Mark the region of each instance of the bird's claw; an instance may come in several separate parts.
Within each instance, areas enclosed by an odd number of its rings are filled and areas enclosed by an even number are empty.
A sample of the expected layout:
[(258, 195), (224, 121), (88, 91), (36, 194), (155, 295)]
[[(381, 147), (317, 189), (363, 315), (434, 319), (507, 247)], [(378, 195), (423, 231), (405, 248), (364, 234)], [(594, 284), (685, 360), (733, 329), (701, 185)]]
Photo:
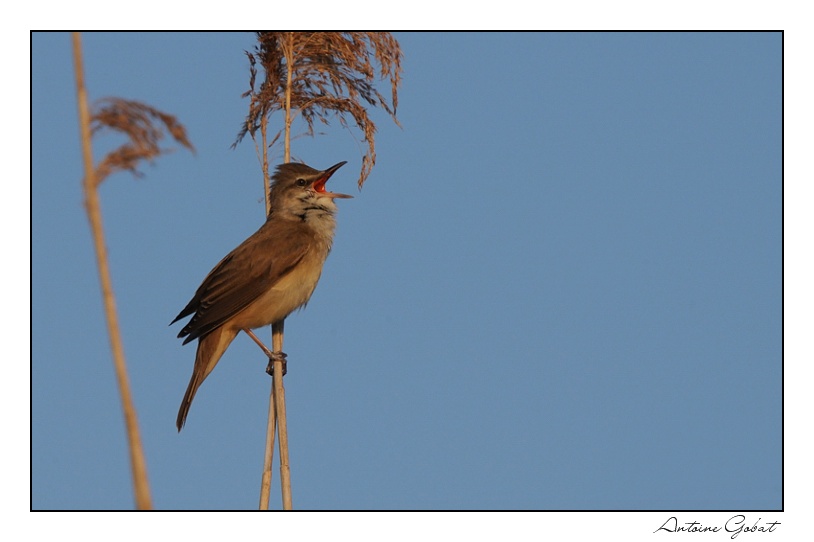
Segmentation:
[(285, 376), (287, 372), (287, 355), (283, 352), (271, 352), (271, 355), (269, 357), (269, 362), (266, 369), (266, 373), (273, 376), (273, 364), (276, 360), (282, 362), (282, 375)]

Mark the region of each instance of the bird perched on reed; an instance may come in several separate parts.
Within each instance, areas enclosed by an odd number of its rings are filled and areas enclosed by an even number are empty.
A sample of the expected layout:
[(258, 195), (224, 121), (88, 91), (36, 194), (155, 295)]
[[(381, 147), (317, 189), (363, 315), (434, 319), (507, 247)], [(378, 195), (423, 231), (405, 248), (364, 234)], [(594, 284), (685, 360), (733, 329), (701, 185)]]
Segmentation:
[[(244, 331), (256, 339), (250, 330), (280, 322), (292, 312), (306, 304), (314, 291), (332, 244), (335, 228), (336, 199), (353, 197), (327, 191), (325, 187), (327, 181), (345, 162), (341, 162), (325, 170), (317, 170), (300, 163), (289, 163), (278, 166), (272, 178), (269, 200), (270, 211), (266, 221), (258, 230), (220, 261), (206, 277), (191, 300), (171, 324), (187, 316), (193, 315), (177, 336), (187, 343), (198, 338), (198, 346), (192, 375), (178, 413), (176, 424), (179, 431), (184, 426), (192, 400), (203, 381), (208, 376), (239, 332)], [(273, 357), (286, 358), (282, 352), (271, 352)]]

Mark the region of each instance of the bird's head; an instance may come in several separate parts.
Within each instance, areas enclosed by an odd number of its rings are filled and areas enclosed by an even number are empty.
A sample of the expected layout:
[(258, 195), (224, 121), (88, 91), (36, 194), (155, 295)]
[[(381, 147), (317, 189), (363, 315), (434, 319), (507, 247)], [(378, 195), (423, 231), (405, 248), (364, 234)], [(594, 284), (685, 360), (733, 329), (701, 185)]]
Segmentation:
[(354, 196), (326, 191), (326, 183), (337, 170), (347, 162), (343, 161), (334, 165), (327, 169), (320, 171), (301, 163), (288, 163), (279, 165), (272, 178), (272, 185), (270, 191), (270, 201), (271, 213), (283, 214), (300, 218), (305, 221), (313, 210), (318, 216), (322, 211), (332, 214), (336, 211), (335, 198), (350, 198)]

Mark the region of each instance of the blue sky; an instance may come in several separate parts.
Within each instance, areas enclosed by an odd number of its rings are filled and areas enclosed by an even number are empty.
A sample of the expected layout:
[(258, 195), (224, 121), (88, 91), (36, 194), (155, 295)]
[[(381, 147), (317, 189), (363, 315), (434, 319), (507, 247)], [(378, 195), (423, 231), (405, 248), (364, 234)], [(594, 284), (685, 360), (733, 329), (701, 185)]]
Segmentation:
[[(687, 33), (399, 34), (405, 70), (398, 111), (401, 129), (376, 111), (378, 165), (360, 193), (354, 188), (361, 159), (359, 136), (334, 127), (318, 138), (295, 140), (294, 156), (317, 168), (348, 160), (331, 182), (332, 190), (355, 193), (355, 200), (341, 200), (335, 245), (311, 304), (287, 320), (285, 349), (290, 359), (286, 384), (294, 506), (303, 509), (605, 509), (730, 510), (775, 509), (782, 507), (782, 37), (776, 33)], [(194, 360), (194, 345), (183, 346), (170, 323), (215, 263), (262, 224), (261, 172), (250, 140), (230, 150), (247, 108), (248, 67), (243, 51), (253, 46), (253, 34), (105, 34), (84, 34), (86, 80), (91, 98), (118, 96), (145, 101), (184, 122), (197, 153), (177, 151), (144, 168), (144, 179), (115, 175), (101, 189), (106, 236), (131, 382), (146, 452), (154, 505), (164, 509), (251, 509), (257, 506), (269, 386), (264, 357), (247, 337), (238, 338), (200, 390), (180, 436), (173, 424)], [(39, 339), (32, 343), (32, 506), (36, 509), (129, 509), (133, 505), (123, 425), (114, 381), (88, 224), (82, 207), (81, 168), (69, 34), (33, 34), (32, 47), (32, 331)], [(115, 141), (98, 139), (97, 157)]]

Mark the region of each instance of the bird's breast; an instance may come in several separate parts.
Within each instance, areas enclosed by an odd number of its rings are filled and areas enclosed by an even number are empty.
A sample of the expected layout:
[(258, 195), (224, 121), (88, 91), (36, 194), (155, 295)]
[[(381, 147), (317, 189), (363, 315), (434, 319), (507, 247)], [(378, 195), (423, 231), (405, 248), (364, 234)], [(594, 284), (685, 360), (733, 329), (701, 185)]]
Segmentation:
[(328, 253), (328, 247), (313, 247), (292, 270), (282, 277), (268, 290), (259, 297), (236, 316), (232, 324), (235, 328), (248, 328), (252, 329), (269, 325), (282, 319), (308, 302), (317, 284), (321, 274), (322, 268)]

